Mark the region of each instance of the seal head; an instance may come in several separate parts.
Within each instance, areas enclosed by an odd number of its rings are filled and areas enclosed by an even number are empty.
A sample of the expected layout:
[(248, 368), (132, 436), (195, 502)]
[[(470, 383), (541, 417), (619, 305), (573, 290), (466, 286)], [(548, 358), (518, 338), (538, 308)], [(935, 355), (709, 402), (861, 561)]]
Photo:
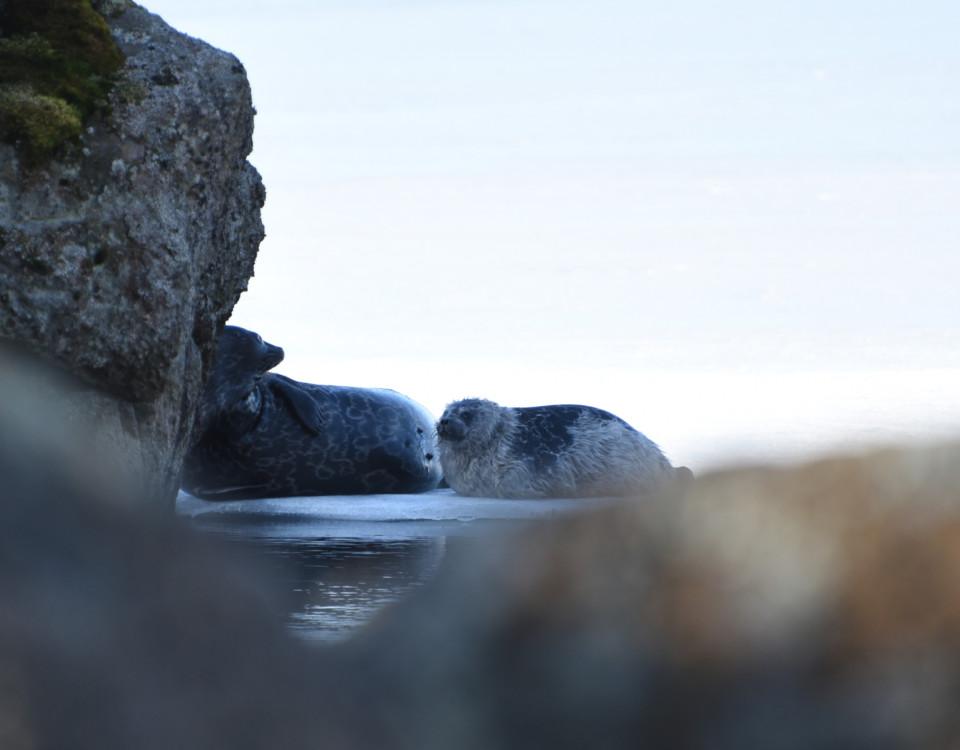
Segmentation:
[(448, 406), (437, 425), (438, 437), (450, 443), (459, 443), (461, 451), (480, 450), (497, 439), (499, 433), (501, 410), (496, 403), (483, 399), (464, 399)]
[(255, 416), (260, 410), (259, 384), (264, 375), (284, 359), (284, 351), (281, 347), (265, 342), (259, 334), (237, 326), (226, 326), (218, 339), (211, 373), (205, 385), (201, 416), (201, 431), (205, 430), (218, 418), (241, 418), (245, 415)]

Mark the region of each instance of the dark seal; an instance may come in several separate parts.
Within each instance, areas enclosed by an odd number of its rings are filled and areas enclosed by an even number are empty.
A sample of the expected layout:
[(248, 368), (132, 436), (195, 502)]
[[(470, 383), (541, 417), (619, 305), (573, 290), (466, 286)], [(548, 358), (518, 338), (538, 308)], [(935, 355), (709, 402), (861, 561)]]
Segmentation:
[(655, 443), (617, 416), (595, 407), (579, 405), (552, 405), (522, 408), (504, 407), (485, 399), (465, 399), (448, 405), (437, 426), (441, 464), (445, 479), (454, 490), (463, 495), (508, 498), (522, 498), (619, 496), (649, 492), (666, 480), (693, 476), (685, 466), (675, 470)]
[(200, 438), (188, 454), (181, 486), (187, 492), (203, 499), (241, 499), (311, 495), (388, 493), (416, 493), (434, 489), (441, 479), (432, 416), (424, 407), (395, 391), (302, 383), (269, 371), (283, 359), (283, 349), (264, 342), (257, 333), (228, 325), (219, 338), (212, 371), (206, 386), (199, 424)]

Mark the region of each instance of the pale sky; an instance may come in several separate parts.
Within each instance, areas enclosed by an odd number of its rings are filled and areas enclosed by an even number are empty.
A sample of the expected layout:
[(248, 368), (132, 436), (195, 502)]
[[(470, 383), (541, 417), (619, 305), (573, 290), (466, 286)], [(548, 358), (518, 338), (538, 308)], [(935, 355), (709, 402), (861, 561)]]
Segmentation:
[(679, 463), (800, 456), (832, 444), (856, 444), (960, 432), (960, 247), (960, 44), (960, 6), (952, 2), (639, 2), (321, 1), (155, 0), (146, 4), (175, 27), (238, 55), (248, 70), (258, 111), (253, 156), (267, 187), (266, 234), (250, 287), (233, 319), (287, 349), (278, 371), (312, 382), (395, 387), (438, 413), (453, 398), (481, 395), (510, 405), (586, 402), (614, 411), (651, 436)]

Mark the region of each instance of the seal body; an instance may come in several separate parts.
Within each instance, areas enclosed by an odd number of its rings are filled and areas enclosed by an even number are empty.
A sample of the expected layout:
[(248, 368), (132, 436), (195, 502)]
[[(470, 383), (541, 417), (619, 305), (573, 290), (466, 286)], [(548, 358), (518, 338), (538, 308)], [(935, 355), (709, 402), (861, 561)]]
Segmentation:
[(489, 400), (466, 399), (449, 404), (437, 425), (439, 454), (444, 477), (452, 488), (462, 495), (514, 498), (617, 496), (646, 492), (675, 475), (675, 470), (655, 443), (615, 415), (594, 407), (579, 405), (553, 405), (523, 408), (503, 407)]
[(212, 373), (206, 387), (199, 428), (201, 436), (186, 458), (182, 489), (203, 499), (235, 499), (329, 494), (412, 493), (434, 489), (441, 480), (432, 415), (418, 403), (392, 390), (307, 384), (267, 371), (282, 360), (283, 350), (264, 342), (256, 333), (228, 325), (220, 338)]

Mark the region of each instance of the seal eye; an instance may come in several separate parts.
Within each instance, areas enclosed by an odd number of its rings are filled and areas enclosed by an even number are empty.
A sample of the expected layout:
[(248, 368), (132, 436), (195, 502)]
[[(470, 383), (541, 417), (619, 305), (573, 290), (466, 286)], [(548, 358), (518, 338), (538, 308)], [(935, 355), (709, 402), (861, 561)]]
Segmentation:
[(460, 417), (463, 422), (469, 425), (473, 421), (474, 413), (470, 410), (465, 410), (460, 413)]

